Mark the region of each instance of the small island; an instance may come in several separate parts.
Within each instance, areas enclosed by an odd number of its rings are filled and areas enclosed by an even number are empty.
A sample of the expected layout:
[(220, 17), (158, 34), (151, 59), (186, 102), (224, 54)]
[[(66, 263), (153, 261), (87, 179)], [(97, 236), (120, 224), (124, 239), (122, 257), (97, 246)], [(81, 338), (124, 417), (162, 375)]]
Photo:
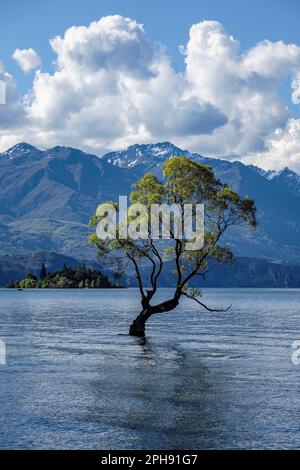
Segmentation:
[(34, 288), (113, 288), (122, 287), (118, 284), (114, 284), (100, 271), (89, 268), (84, 265), (78, 268), (71, 268), (64, 265), (63, 268), (57, 271), (47, 273), (47, 272), (44, 262), (41, 266), (39, 276), (36, 275), (30, 272), (26, 274), (25, 278), (19, 281), (13, 281), (8, 284), (6, 288), (15, 288), (19, 289)]

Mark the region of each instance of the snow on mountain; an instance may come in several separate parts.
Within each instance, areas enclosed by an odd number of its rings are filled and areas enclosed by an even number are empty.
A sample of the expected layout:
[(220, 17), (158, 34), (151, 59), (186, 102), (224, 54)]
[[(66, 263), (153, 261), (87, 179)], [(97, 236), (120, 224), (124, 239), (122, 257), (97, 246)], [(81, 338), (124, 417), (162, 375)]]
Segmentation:
[(283, 189), (297, 196), (300, 196), (300, 175), (287, 167), (284, 168), (278, 171), (272, 170), (264, 170), (255, 166), (251, 165), (250, 166), (254, 171)]
[(109, 163), (122, 168), (131, 168), (139, 166), (142, 166), (147, 169), (160, 165), (173, 156), (177, 156), (184, 155), (190, 158), (191, 153), (186, 150), (181, 149), (169, 142), (164, 142), (160, 143), (152, 144), (133, 145), (124, 150), (108, 153), (101, 158)]
[(5, 156), (11, 159), (16, 158), (20, 158), (24, 156), (29, 155), (32, 157), (34, 155), (38, 155), (42, 153), (42, 150), (39, 149), (27, 143), (23, 142), (15, 145), (6, 151), (1, 154), (0, 155), (1, 156)]
[(170, 158), (176, 156), (185, 156), (191, 159), (211, 166), (214, 170), (218, 177), (224, 180), (224, 176), (227, 183), (233, 185), (236, 190), (238, 190), (238, 174), (242, 168), (248, 168), (252, 173), (260, 176), (296, 196), (300, 196), (300, 175), (286, 167), (279, 171), (271, 170), (265, 170), (253, 165), (244, 165), (238, 161), (230, 161), (217, 158), (212, 158), (206, 157), (181, 149), (169, 142), (163, 142), (161, 143), (151, 144), (133, 145), (124, 150), (108, 153), (102, 157), (105, 161), (119, 167), (128, 169), (135, 168), (140, 174), (147, 171), (151, 171), (158, 174), (164, 162)]
[(231, 231), (227, 240), (237, 256), (247, 256), (264, 258), (273, 261), (300, 263), (300, 178), (298, 174), (286, 168), (279, 172), (270, 172), (238, 162), (204, 157), (198, 154), (183, 150), (169, 142), (156, 143), (158, 144), (134, 145), (126, 149), (104, 155), (102, 159), (73, 148), (58, 146), (44, 151), (25, 143), (18, 144), (0, 155), (0, 253), (24, 253), (39, 250), (54, 251), (79, 258), (96, 256), (87, 243), (88, 230), (86, 225), (90, 216), (99, 203), (129, 194), (133, 183), (148, 170), (160, 175), (163, 163), (171, 157), (183, 155), (212, 167), (215, 174), (222, 181), (228, 184), (243, 196), (248, 195), (254, 199), (258, 209), (259, 228), (254, 232), (239, 227)]

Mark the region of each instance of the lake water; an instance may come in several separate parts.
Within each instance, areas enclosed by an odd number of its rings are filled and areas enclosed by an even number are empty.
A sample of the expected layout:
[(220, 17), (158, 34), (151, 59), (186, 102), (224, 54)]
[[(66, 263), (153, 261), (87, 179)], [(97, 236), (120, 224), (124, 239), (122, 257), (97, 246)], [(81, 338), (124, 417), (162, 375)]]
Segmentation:
[[(300, 448), (300, 366), (293, 365), (291, 358), (293, 340), (300, 340), (300, 289), (205, 289), (203, 299), (212, 306), (233, 306), (227, 313), (208, 313), (186, 298), (176, 311), (152, 317), (148, 325), (146, 341), (127, 336), (128, 325), (140, 308), (137, 290), (27, 290), (22, 292), (2, 289), (0, 293), (0, 339), (6, 342), (7, 365), (0, 365), (0, 449), (143, 449), (162, 450), (169, 449)], [(161, 295), (167, 296), (167, 288)]]

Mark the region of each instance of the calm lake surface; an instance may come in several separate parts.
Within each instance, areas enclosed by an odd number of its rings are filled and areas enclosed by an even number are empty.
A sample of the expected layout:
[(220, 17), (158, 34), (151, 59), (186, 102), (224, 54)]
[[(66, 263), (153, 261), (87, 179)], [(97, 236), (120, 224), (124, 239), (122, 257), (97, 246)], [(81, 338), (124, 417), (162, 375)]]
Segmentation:
[[(0, 365), (0, 449), (142, 449), (163, 450), (167, 449), (300, 448), (300, 367), (291, 362), (292, 342), (300, 339), (300, 289), (205, 289), (203, 299), (213, 307), (233, 305), (228, 313), (208, 313), (186, 298), (176, 311), (152, 318), (149, 323), (146, 342), (127, 336), (128, 325), (140, 308), (137, 290), (27, 290), (22, 292), (2, 289), (0, 293), (0, 339), (5, 341), (7, 350), (7, 365)], [(163, 297), (169, 293), (165, 288)]]

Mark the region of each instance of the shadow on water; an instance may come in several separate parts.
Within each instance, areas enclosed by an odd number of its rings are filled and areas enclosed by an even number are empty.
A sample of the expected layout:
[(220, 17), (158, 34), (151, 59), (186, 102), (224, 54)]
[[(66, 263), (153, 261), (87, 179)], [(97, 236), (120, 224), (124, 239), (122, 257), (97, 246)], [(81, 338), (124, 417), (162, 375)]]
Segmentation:
[[(208, 448), (216, 445), (217, 433), (224, 439), (224, 430), (220, 424), (220, 411), (215, 406), (216, 399), (222, 400), (222, 395), (226, 392), (220, 383), (216, 390), (216, 385), (212, 383), (215, 377), (207, 366), (203, 364), (200, 356), (172, 348), (163, 348), (158, 346), (149, 338), (132, 338), (128, 343), (129, 349), (134, 348), (136, 353), (127, 358), (124, 353), (119, 363), (111, 364), (109, 374), (103, 376), (103, 367), (99, 372), (99, 379), (90, 383), (94, 397), (94, 406), (88, 411), (88, 419), (98, 423), (101, 428), (106, 428), (113, 434), (127, 440), (127, 446), (139, 449), (151, 448), (158, 449)], [(123, 442), (118, 441), (115, 448)]]

